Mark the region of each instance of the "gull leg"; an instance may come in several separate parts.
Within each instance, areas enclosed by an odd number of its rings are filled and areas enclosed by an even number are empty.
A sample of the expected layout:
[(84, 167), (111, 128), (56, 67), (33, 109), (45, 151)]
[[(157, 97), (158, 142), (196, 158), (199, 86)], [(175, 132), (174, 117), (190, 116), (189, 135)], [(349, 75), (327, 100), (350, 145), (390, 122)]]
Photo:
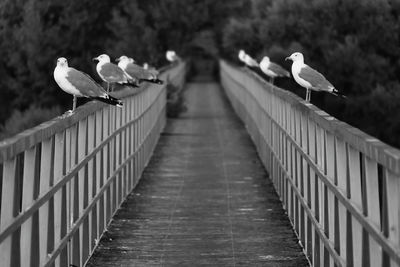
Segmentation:
[(270, 83), (273, 84), (274, 84), (274, 77), (270, 77)]
[(308, 88), (306, 90), (306, 99), (305, 99), (308, 103), (309, 101), (309, 96), (310, 92)]
[(111, 83), (107, 82), (107, 93), (109, 93), (109, 90), (110, 84)]
[(74, 111), (76, 108), (77, 102), (77, 98), (75, 94), (73, 97), (73, 106), (72, 110)]

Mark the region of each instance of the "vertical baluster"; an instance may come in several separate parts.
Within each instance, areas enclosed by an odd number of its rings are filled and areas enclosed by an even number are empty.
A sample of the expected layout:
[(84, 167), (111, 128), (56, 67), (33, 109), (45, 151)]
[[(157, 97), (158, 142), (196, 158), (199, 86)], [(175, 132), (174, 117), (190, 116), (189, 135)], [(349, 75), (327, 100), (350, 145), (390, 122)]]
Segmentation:
[[(363, 157), (364, 161), (365, 173), (365, 182), (366, 190), (365, 192), (367, 200), (367, 212), (369, 220), (376, 229), (380, 232), (380, 205), (379, 192), (378, 175), (377, 162), (367, 157)], [(371, 266), (377, 266), (381, 265), (382, 261), (382, 250), (380, 245), (370, 236), (369, 239), (369, 252), (370, 262)]]
[[(339, 190), (343, 195), (348, 197), (349, 194), (347, 186), (347, 160), (346, 162), (347, 156), (346, 147), (345, 143), (341, 140), (337, 138), (335, 143), (336, 147), (336, 164), (337, 186)], [(338, 239), (340, 241), (336, 246), (336, 250), (338, 244), (340, 248), (339, 253), (342, 259), (347, 263), (347, 240), (349, 239), (347, 225), (347, 210), (343, 203), (339, 201), (338, 204), (339, 226), (338, 233), (336, 233), (337, 237), (335, 245)]]
[[(17, 157), (14, 157), (3, 162), (2, 187), (1, 201), (0, 226), (0, 232), (1, 232), (12, 223), (15, 216), (19, 207), (16, 206), (16, 201), (19, 196), (16, 196), (17, 192), (17, 179), (16, 175)], [(10, 234), (5, 240), (0, 243), (0, 260), (2, 265), (6, 267), (11, 266), (13, 261), (12, 257), (13, 251), (13, 242), (15, 242), (14, 234)]]
[[(68, 215), (69, 219), (69, 227), (71, 227), (79, 217), (78, 202), (79, 198), (78, 185), (78, 177), (77, 175), (70, 180), (68, 187), (68, 199), (67, 203), (69, 203)], [(74, 123), (67, 131), (67, 138), (69, 135), (69, 146), (67, 145), (66, 157), (67, 159), (67, 169), (73, 169), (76, 165), (78, 161), (77, 155), (78, 145), (78, 125)], [(79, 231), (75, 232), (70, 243), (70, 264), (78, 266), (80, 265), (80, 244)]]
[[(316, 125), (316, 146), (317, 164), (320, 170), (325, 174), (325, 165), (324, 167), (325, 160), (324, 155), (325, 157), (325, 149), (324, 130), (318, 125)], [(317, 200), (319, 211), (318, 210), (319, 218), (319, 222), (322, 227), (326, 226), (325, 225), (325, 187), (324, 183), (320, 179), (320, 177), (317, 177), (317, 182), (316, 186), (318, 187), (318, 200)], [(319, 263), (321, 266), (325, 266), (324, 257), (324, 252), (325, 250), (323, 242), (319, 242), (320, 247), (318, 248), (319, 256), (320, 256)]]
[[(52, 147), (53, 143), (52, 138), (50, 138), (42, 142), (41, 153), (40, 180), (40, 196), (46, 193), (50, 189), (51, 169), (51, 164), (53, 157), (53, 152)], [(48, 247), (48, 239), (53, 238), (49, 236), (49, 202), (47, 202), (41, 206), (39, 210), (39, 234), (40, 240), (39, 244), (40, 250), (40, 266), (44, 265), (47, 261)]]
[[(117, 172), (115, 179), (114, 178), (115, 184), (115, 203), (116, 203), (115, 207), (113, 211), (114, 212), (119, 205), (122, 199), (122, 192), (121, 188), (122, 174), (120, 171), (118, 174)], [(120, 133), (116, 135), (115, 140), (115, 168), (113, 169), (117, 170), (120, 166), (121, 162), (121, 145), (122, 133)], [(115, 118), (115, 130), (119, 129), (121, 125), (121, 109), (116, 109)]]
[[(87, 205), (87, 179), (88, 181), (87, 172), (87, 165), (80, 169), (78, 173), (78, 211), (80, 215)], [(78, 162), (82, 161), (85, 157), (87, 153), (87, 119), (83, 119), (79, 121), (78, 134)], [(88, 254), (88, 234), (87, 227), (86, 218), (79, 228), (80, 250), (80, 265), (83, 265), (84, 261)]]
[[(55, 134), (54, 143), (54, 171), (53, 169), (54, 177), (54, 184), (56, 184), (63, 179), (64, 169), (64, 145), (65, 132), (63, 131)], [(58, 247), (61, 239), (62, 239), (61, 230), (63, 228), (65, 228), (64, 221), (62, 221), (62, 211), (65, 211), (65, 207), (63, 205), (63, 188), (54, 193), (54, 243), (55, 247)], [(55, 261), (55, 266), (66, 266), (67, 262), (66, 255), (62, 255), (62, 257), (57, 257)]]
[[(39, 181), (38, 170), (37, 164), (39, 159), (37, 158), (39, 155), (38, 150), (36, 146), (32, 147), (24, 152), (24, 164), (23, 175), (22, 190), (23, 194), (22, 199), (22, 213), (31, 206), (37, 196), (36, 185)], [(39, 264), (38, 260), (39, 260), (35, 246), (38, 244), (37, 239), (37, 231), (38, 225), (36, 220), (34, 221), (35, 214), (33, 216), (27, 219), (21, 226), (21, 240), (20, 244), (21, 258), (21, 266), (26, 267)]]
[[(105, 174), (103, 166), (102, 158), (105, 154), (105, 148), (104, 147), (96, 154), (96, 187), (95, 194), (97, 195), (102, 187), (104, 183)], [(96, 241), (99, 241), (100, 236), (104, 229), (104, 197), (105, 193), (103, 192), (101, 197), (100, 197), (96, 206), (97, 210), (97, 229), (98, 229), (96, 237)], [(97, 110), (96, 115), (96, 131), (95, 129), (96, 135), (95, 146), (98, 147), (102, 143), (104, 127), (103, 122), (103, 113), (105, 109)]]
[[(358, 209), (359, 213), (362, 213), (362, 203), (361, 182), (360, 159), (360, 153), (350, 146), (348, 146), (348, 163), (349, 169), (350, 189), (351, 201)], [(357, 267), (362, 265), (362, 256), (363, 258), (362, 249), (362, 232), (363, 230), (361, 224), (352, 216), (352, 238), (353, 242), (352, 246), (353, 250), (353, 266)]]
[[(94, 196), (95, 196), (96, 186), (96, 176), (98, 176), (95, 169), (94, 170), (96, 157), (92, 157), (87, 164), (88, 179), (87, 194), (87, 206), (91, 203)], [(88, 226), (88, 235), (89, 245), (88, 249), (90, 254), (95, 245), (95, 241), (97, 234), (97, 223), (96, 225), (97, 217), (97, 212), (96, 205), (89, 213), (87, 218)], [(95, 118), (95, 114), (88, 115), (87, 132), (87, 154), (89, 154), (94, 150), (95, 146), (96, 133), (95, 124), (96, 120)]]
[[(386, 194), (384, 197), (387, 203), (387, 208), (388, 238), (389, 240), (398, 247), (400, 246), (400, 186), (400, 180), (399, 176), (387, 170), (385, 171), (386, 185)], [(392, 267), (397, 267), (400, 265), (391, 258), (390, 265)]]
[[(110, 176), (110, 155), (111, 141), (110, 141), (104, 146), (103, 151), (103, 179), (102, 186), (106, 183)], [(110, 196), (110, 187), (109, 185), (105, 192), (103, 197), (104, 209), (104, 220), (103, 224), (105, 228), (109, 219), (110, 213), (110, 207), (111, 203)], [(107, 107), (103, 109), (103, 140), (107, 139), (109, 137), (110, 133), (110, 107)]]
[[(325, 210), (327, 221), (325, 221), (325, 233), (328, 233), (329, 239), (334, 245), (334, 246), (339, 245), (334, 243), (335, 241), (335, 226), (337, 217), (335, 215), (335, 197), (332, 191), (326, 186), (327, 196), (325, 196), (328, 203), (324, 206), (329, 207)], [(334, 136), (330, 132), (326, 131), (325, 138), (326, 141), (325, 146), (326, 170), (327, 178), (335, 185), (335, 146), (334, 141), (335, 143)], [(330, 266), (334, 265), (333, 257), (329, 257)]]
[[(308, 206), (310, 202), (309, 194), (309, 190), (310, 179), (308, 169), (308, 163), (305, 158), (302, 157), (302, 175), (301, 173), (302, 181), (302, 191), (303, 197)], [(309, 154), (308, 147), (309, 149), (308, 140), (308, 119), (305, 114), (301, 114), (301, 138), (302, 138), (301, 142), (303, 151), (308, 155)], [(302, 242), (305, 247), (306, 251), (310, 251), (311, 240), (309, 239), (310, 235), (307, 226), (307, 215), (304, 209), (302, 207), (302, 211), (301, 216), (302, 216), (303, 232), (303, 238)]]
[[(127, 157), (126, 155), (127, 151), (127, 133), (128, 129), (126, 128), (122, 131), (121, 135), (122, 137), (121, 144), (121, 151), (122, 149), (120, 163), (124, 163)], [(128, 177), (127, 176), (128, 174), (127, 169), (127, 165), (124, 165), (123, 169), (121, 170), (122, 180), (122, 197), (121, 201), (123, 201), (128, 192), (127, 189), (128, 189), (127, 182)], [(127, 112), (128, 108), (126, 105), (121, 112), (122, 117), (121, 120), (122, 121), (121, 126), (125, 126), (127, 122)]]

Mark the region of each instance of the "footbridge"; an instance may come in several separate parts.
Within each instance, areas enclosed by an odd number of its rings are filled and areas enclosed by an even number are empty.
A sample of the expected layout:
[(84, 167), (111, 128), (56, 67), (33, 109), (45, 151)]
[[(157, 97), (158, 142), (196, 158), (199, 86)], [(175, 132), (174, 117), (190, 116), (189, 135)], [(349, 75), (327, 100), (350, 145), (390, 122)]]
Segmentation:
[(168, 85), (147, 85), (133, 91), (128, 88), (115, 92), (125, 102), (122, 109), (95, 102), (88, 103), (78, 108), (72, 115), (58, 117), (0, 143), (0, 266), (8, 266), (308, 266), (400, 266), (400, 151), (333, 117), (289, 92), (271, 85), (256, 74), (220, 60), (220, 81), (186, 82), (187, 63), (182, 62), (161, 69), (161, 79), (181, 89), (188, 109), (176, 119), (166, 119)]

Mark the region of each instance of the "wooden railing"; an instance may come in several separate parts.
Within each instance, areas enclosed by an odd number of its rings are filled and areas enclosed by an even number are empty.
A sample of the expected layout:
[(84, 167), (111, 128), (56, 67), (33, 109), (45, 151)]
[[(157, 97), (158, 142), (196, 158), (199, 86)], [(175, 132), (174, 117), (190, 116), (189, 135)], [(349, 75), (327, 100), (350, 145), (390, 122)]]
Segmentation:
[[(90, 102), (79, 108), (70, 116), (57, 118), (0, 143), (0, 190), (1, 194), (0, 215), (0, 266), (83, 266), (118, 207), (136, 184), (151, 155), (160, 133), (165, 124), (166, 92), (166, 85), (148, 85), (138, 89), (126, 89), (116, 92), (115, 96), (123, 98), (124, 105), (122, 109), (96, 102)], [(182, 86), (185, 78), (185, 64), (181, 63), (164, 69), (160, 79), (168, 80), (175, 85)]]
[(400, 151), (391, 147), (353, 127), (334, 118), (291, 93), (273, 86), (265, 81), (256, 74), (221, 61), (220, 66), (221, 82), (234, 108), (246, 125), (258, 150), (261, 159), (267, 169), (306, 254), (313, 266), (400, 266)]

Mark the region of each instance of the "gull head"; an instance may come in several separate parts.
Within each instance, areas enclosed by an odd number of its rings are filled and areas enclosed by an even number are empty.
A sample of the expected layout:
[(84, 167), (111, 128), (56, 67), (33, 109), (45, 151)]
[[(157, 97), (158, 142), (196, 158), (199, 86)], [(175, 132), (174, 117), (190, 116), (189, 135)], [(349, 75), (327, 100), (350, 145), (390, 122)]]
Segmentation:
[(242, 61), (244, 61), (244, 59), (246, 55), (245, 51), (244, 50), (240, 50), (238, 56), (238, 58)]
[(261, 64), (261, 63), (266, 64), (270, 62), (270, 58), (268, 56), (264, 56), (262, 60), (260, 64)]
[(292, 60), (294, 62), (298, 61), (303, 62), (304, 62), (304, 58), (303, 54), (299, 52), (296, 52), (294, 53), (290, 56), (284, 59), (287, 60)]
[(175, 56), (176, 54), (176, 52), (172, 50), (168, 50), (166, 53), (168, 54), (166, 55)]
[(110, 62), (110, 57), (106, 54), (102, 54), (99, 56), (92, 59), (95, 60), (96, 60), (103, 63), (107, 63)]
[(68, 63), (66, 58), (62, 57), (61, 57), (57, 59), (57, 67), (68, 67)]
[(129, 58), (127, 56), (123, 55), (121, 56), (114, 61), (120, 62), (124, 62), (129, 61)]

